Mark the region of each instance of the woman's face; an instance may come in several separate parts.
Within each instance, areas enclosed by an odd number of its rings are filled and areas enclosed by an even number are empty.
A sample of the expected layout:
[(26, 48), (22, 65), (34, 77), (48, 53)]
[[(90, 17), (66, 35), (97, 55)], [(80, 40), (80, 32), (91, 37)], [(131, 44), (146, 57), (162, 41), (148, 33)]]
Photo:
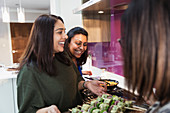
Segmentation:
[(67, 35), (65, 33), (65, 27), (61, 20), (57, 20), (57, 22), (55, 24), (54, 28), (53, 41), (54, 49), (54, 53), (63, 52), (64, 50), (64, 44), (67, 37)]
[(69, 46), (70, 51), (72, 55), (76, 58), (80, 58), (83, 53), (87, 50), (87, 46), (88, 42), (87, 41), (87, 37), (85, 35), (81, 34), (77, 34), (73, 37), (72, 37), (71, 41), (68, 46)]

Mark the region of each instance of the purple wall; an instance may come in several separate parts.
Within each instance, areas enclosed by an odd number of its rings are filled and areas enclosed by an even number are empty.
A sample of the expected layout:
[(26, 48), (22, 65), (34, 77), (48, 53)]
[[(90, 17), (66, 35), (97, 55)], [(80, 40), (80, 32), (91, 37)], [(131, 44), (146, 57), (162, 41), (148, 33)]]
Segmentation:
[(111, 41), (109, 42), (102, 42), (90, 43), (88, 44), (89, 54), (93, 55), (92, 56), (92, 65), (97, 67), (100, 68), (106, 68), (107, 71), (115, 73), (120, 75), (123, 76), (123, 65), (121, 52), (121, 48), (119, 42), (116, 40), (119, 39), (121, 37), (120, 30), (120, 21), (122, 13), (118, 13), (120, 14), (115, 14), (111, 16)]

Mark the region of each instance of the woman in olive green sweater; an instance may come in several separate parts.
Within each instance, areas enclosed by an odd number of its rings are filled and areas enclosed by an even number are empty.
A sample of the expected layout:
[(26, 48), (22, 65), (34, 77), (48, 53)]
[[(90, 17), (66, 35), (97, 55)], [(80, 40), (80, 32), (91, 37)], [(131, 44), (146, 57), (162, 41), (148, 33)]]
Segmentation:
[(72, 65), (73, 63), (69, 57), (64, 52), (64, 43), (67, 37), (65, 33), (65, 28), (64, 23), (61, 17), (52, 15), (40, 15), (35, 21), (32, 28), (29, 39), (28, 44), (20, 60), (20, 65), (19, 67), (20, 71), (17, 78), (17, 93), (19, 113), (58, 113), (66, 111), (70, 108), (74, 107), (79, 104), (82, 104), (82, 102), (79, 90), (84, 88), (88, 88), (97, 95), (101, 95), (105, 92), (106, 88), (99, 85), (105, 83), (98, 81), (84, 82), (84, 81), (76, 67)]

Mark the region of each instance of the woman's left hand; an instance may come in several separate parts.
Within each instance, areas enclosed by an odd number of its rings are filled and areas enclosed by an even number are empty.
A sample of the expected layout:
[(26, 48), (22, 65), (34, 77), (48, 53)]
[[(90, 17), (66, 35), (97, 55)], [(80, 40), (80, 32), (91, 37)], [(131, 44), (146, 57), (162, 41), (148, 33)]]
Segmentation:
[(88, 75), (91, 76), (92, 74), (92, 72), (90, 71), (82, 71), (83, 76), (84, 75)]
[(99, 96), (100, 96), (106, 93), (107, 89), (106, 83), (102, 81), (93, 80), (91, 81), (87, 81), (85, 85), (85, 87), (86, 87), (95, 94)]

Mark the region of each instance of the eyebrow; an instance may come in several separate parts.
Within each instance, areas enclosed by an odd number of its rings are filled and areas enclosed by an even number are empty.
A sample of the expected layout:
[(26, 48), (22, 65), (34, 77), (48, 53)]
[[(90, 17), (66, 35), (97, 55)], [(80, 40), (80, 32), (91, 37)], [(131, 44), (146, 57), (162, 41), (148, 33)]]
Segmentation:
[(66, 28), (59, 28), (54, 31), (62, 30), (66, 30)]
[[(82, 42), (82, 40), (80, 39), (74, 39), (80, 41)], [(87, 42), (87, 41), (86, 40), (86, 42)], [(84, 41), (84, 43), (85, 43), (85, 42)]]

